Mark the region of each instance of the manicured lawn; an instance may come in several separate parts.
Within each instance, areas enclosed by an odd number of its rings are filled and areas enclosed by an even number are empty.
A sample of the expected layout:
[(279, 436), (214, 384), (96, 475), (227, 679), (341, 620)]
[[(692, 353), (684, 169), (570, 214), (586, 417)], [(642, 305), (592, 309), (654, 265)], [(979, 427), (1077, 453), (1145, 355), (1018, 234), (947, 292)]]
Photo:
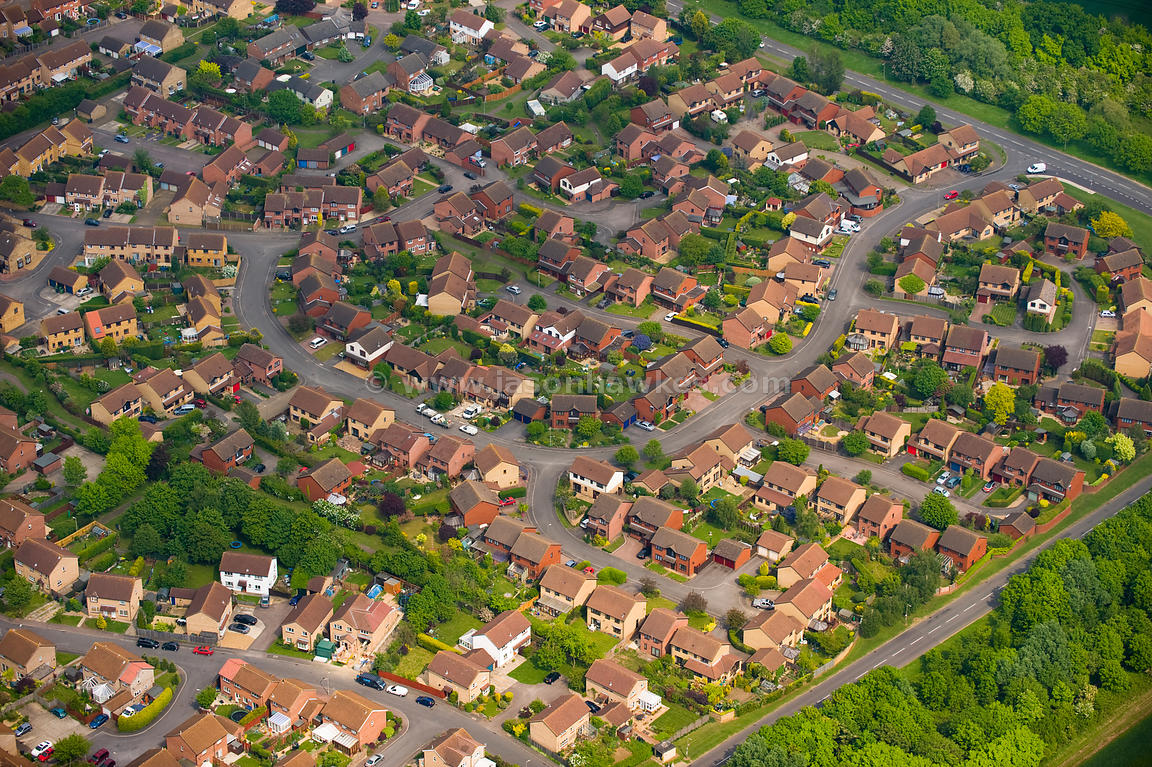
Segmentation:
[[(106, 630), (113, 633), (125, 634), (130, 624), (113, 620), (108, 620)], [(92, 625), (96, 625), (94, 621)]]
[(545, 677), (550, 670), (538, 668), (529, 661), (524, 661), (518, 667), (508, 674), (513, 679), (523, 684), (539, 684), (543, 683)]
[(669, 703), (667, 711), (655, 720), (652, 724), (652, 728), (655, 734), (662, 738), (668, 737), (682, 728), (695, 721), (700, 716), (677, 703)]
[(830, 558), (841, 560), (849, 560), (857, 556), (861, 556), (865, 554), (864, 547), (846, 539), (840, 538), (828, 546), (826, 550)]
[(344, 346), (338, 342), (329, 341), (314, 352), (313, 355), (316, 360), (320, 362), (326, 362), (330, 360), (340, 352), (344, 350)]
[(434, 356), (442, 352), (448, 348), (455, 348), (460, 354), (463, 359), (467, 359), (472, 350), (470, 345), (445, 337), (431, 339), (418, 346), (421, 350), (430, 355)]
[(394, 672), (399, 675), (411, 679), (417, 679), (431, 661), (433, 657), (433, 653), (422, 647), (414, 646), (409, 649), (408, 654), (402, 657)]
[(811, 149), (830, 151), (838, 151), (840, 147), (838, 141), (830, 134), (824, 131), (815, 130), (817, 131), (804, 131), (793, 134), (796, 139), (802, 141), (805, 145)]
[(710, 548), (725, 537), (728, 537), (728, 533), (724, 529), (717, 527), (702, 519), (691, 528), (687, 530), (689, 534), (708, 544)]
[(83, 618), (83, 616), (77, 615), (69, 615), (62, 613), (57, 613), (49, 622), (51, 623), (72, 626), (77, 626)]
[(1014, 304), (1004, 303), (998, 303), (992, 309), (990, 313), (991, 317), (998, 326), (1007, 327), (1015, 323), (1017, 313), (1017, 309)]
[(615, 303), (606, 308), (607, 313), (644, 320), (649, 318), (656, 310), (655, 305), (645, 300), (640, 306), (632, 306), (629, 304)]
[(450, 620), (436, 627), (432, 636), (447, 644), (454, 645), (464, 633), (471, 629), (478, 629), (483, 625), (477, 618), (466, 612), (460, 611)]
[(56, 654), (57, 665), (62, 666), (66, 665), (81, 656), (79, 654), (57, 651)]
[(313, 657), (313, 653), (300, 650), (285, 645), (278, 639), (272, 646), (267, 649), (269, 653), (311, 660)]
[(658, 596), (647, 599), (646, 606), (646, 612), (650, 613), (654, 610), (659, 608), (676, 609), (676, 603), (672, 600), (662, 596)]

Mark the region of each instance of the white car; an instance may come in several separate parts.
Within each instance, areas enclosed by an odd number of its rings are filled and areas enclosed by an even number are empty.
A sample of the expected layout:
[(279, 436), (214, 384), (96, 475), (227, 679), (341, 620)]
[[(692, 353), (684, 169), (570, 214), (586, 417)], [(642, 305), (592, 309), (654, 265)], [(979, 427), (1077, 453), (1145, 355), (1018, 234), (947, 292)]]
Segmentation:
[(518, 295), (522, 292), (521, 288), (517, 285), (506, 285), (506, 291), (514, 295)]
[[(427, 17), (432, 12), (428, 9), (422, 9), (417, 12), (418, 17)], [(381, 755), (376, 755), (379, 756)]]
[(464, 424), (460, 426), (459, 430), (464, 433), (471, 436), (478, 434), (479, 429), (475, 426), (471, 424)]
[(461, 416), (466, 419), (471, 419), (477, 417), (483, 412), (481, 406), (476, 404), (470, 404), (461, 411)]
[(418, 8), (420, 4), (420, 0), (409, 0), (405, 6), (409, 10), (414, 10)]
[(400, 697), (405, 697), (409, 691), (407, 688), (397, 684), (387, 685), (385, 689), (387, 693)]
[(427, 405), (423, 403), (418, 403), (415, 409), (416, 413), (423, 415), (426, 411), (431, 410)]
[(54, 744), (50, 741), (43, 741), (36, 745), (31, 751), (31, 756), (34, 758), (38, 758), (43, 754), (52, 750)]
[(950, 497), (950, 491), (942, 487), (936, 487), (931, 491), (934, 493), (942, 496), (946, 498)]
[(1116, 312), (1112, 310), (1102, 310), (1099, 316), (1102, 318), (1116, 318)]
[(309, 347), (314, 350), (318, 349), (326, 344), (327, 340), (323, 338), (318, 336), (313, 338), (309, 343)]
[(1041, 162), (1042, 163), (1034, 163), (1028, 167), (1027, 172), (1033, 174), (1044, 173), (1046, 170), (1046, 164)]
[(941, 486), (945, 484), (950, 477), (951, 476), (949, 472), (945, 470), (936, 480), (936, 484)]
[(646, 421), (637, 421), (636, 425), (641, 429), (649, 432), (654, 431), (656, 427), (653, 423)]
[(374, 767), (378, 764), (383, 760), (383, 754), (374, 754), (365, 761), (365, 767)]
[(677, 314), (676, 312), (669, 312), (664, 316), (664, 321), (668, 322), (672, 322), (676, 318)]
[(357, 224), (347, 224), (340, 227), (337, 231), (341, 234), (345, 234), (353, 232), (357, 229)]

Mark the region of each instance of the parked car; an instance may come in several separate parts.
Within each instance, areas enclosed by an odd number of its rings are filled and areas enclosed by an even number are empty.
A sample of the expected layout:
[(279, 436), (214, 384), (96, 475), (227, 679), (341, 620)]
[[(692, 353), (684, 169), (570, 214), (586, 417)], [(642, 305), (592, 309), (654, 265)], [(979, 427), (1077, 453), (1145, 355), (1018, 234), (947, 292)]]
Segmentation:
[(259, 474), (263, 473), (266, 469), (266, 465), (263, 463), (258, 463), (253, 466), (253, 470)]
[(475, 180), (478, 178), (477, 175), (470, 171), (465, 171), (463, 174), (464, 177), (470, 180)]
[(482, 407), (477, 404), (470, 404), (461, 411), (461, 416), (466, 419), (471, 419), (480, 415), (483, 411)]
[(215, 652), (211, 647), (205, 646), (197, 646), (192, 651), (194, 654), (210, 656)]
[(989, 493), (993, 491), (997, 487), (998, 483), (994, 481), (988, 481), (983, 485), (982, 490), (985, 493)]
[(301, 54), (302, 58), (307, 61), (315, 61), (315, 54), (310, 51), (306, 51)]
[(90, 226), (100, 226), (100, 220), (93, 218), (89, 217), (84, 220), (85, 225)]
[(420, 705), (430, 709), (435, 706), (435, 702), (433, 698), (429, 696), (420, 696), (416, 698), (416, 703)]
[(38, 224), (34, 221), (25, 217), (22, 221), (22, 224), (26, 227), (34, 229), (38, 227)]
[(936, 480), (936, 484), (942, 486), (951, 477), (950, 472), (944, 470), (939, 476)]
[(946, 488), (953, 489), (961, 484), (961, 477), (957, 476), (954, 476), (949, 478), (945, 484)]
[(821, 267), (827, 267), (831, 266), (831, 262), (827, 259), (817, 258), (812, 260), (813, 265)]
[(1042, 173), (1046, 172), (1046, 164), (1041, 162), (1039, 163), (1034, 163), (1028, 167), (1027, 172), (1033, 174)]
[(193, 412), (197, 409), (195, 405), (189, 404), (185, 404), (177, 407), (172, 413), (177, 416), (181, 416), (189, 414)]
[(162, 644), (160, 649), (170, 652), (176, 652), (180, 649), (178, 643), (169, 641)]
[(454, 187), (450, 184), (443, 184), (438, 187), (437, 191), (442, 194), (445, 194), (452, 191)]
[(99, 728), (109, 720), (109, 716), (107, 714), (101, 713), (94, 718), (89, 724), (89, 728), (94, 730)]
[(646, 547), (637, 552), (636, 558), (639, 560), (649, 559), (651, 555), (651, 549)]
[(508, 292), (514, 295), (518, 295), (521, 294), (522, 290), (518, 285), (509, 285), (504, 289)]
[(651, 190), (644, 190), (639, 196), (640, 199), (648, 199), (652, 198), (655, 194), (655, 192)]
[(959, 191), (955, 190), (950, 190), (944, 194), (944, 199), (949, 201), (957, 199), (959, 196)]
[(828, 300), (832, 301), (836, 300), (837, 296), (837, 289), (833, 288), (828, 292), (827, 297)]
[(136, 642), (136, 646), (138, 647), (150, 649), (155, 649), (159, 648), (160, 644), (158, 641), (144, 637), (139, 637)]
[(14, 732), (16, 737), (20, 737), (26, 734), (32, 730), (32, 726), (30, 722), (24, 722), (17, 727)]
[(753, 600), (752, 605), (753, 607), (758, 609), (773, 610), (775, 607), (774, 601), (766, 598), (758, 598)]
[(565, 566), (570, 568), (574, 568), (576, 566), (577, 562), (576, 560), (570, 559), (565, 562)]
[(123, 20), (128, 18), (128, 14), (122, 10), (118, 11), (114, 14), (116, 18)]
[(56, 718), (61, 719), (65, 719), (68, 715), (66, 710), (62, 707), (58, 707), (51, 708), (49, 713), (52, 713)]
[(359, 674), (356, 678), (357, 683), (364, 686), (379, 690), (384, 690), (387, 686), (383, 679), (375, 674), (366, 673), (364, 674)]
[(250, 633), (250, 629), (247, 625), (240, 623), (233, 623), (228, 626), (228, 631), (230, 631), (244, 635)]
[(550, 685), (557, 681), (561, 678), (561, 674), (555, 671), (551, 671), (543, 679), (544, 683)]
[(409, 691), (406, 687), (396, 684), (386, 686), (385, 691), (390, 694), (400, 697), (406, 697)]
[(656, 425), (648, 421), (641, 421), (637, 421), (636, 425), (641, 429), (645, 431), (651, 432), (656, 429)]
[(114, 141), (118, 143), (126, 144), (130, 143), (130, 139), (126, 135), (122, 134), (118, 134), (114, 137)]
[(374, 767), (378, 764), (383, 760), (383, 754), (374, 754), (365, 761), (365, 767)]
[(42, 762), (46, 761), (52, 754), (54, 749), (52, 741), (42, 741), (35, 746), (31, 752), (31, 756)]
[(478, 434), (479, 429), (475, 426), (471, 424), (462, 424), (459, 429), (462, 432), (471, 436)]
[(1102, 310), (1099, 316), (1102, 318), (1116, 318), (1116, 312), (1112, 310)]
[(109, 752), (107, 748), (102, 748), (97, 751), (88, 757), (87, 761), (92, 764), (95, 764), (105, 759), (109, 756)]
[(244, 624), (250, 626), (255, 626), (258, 622), (254, 616), (242, 613), (233, 616), (233, 620), (238, 623)]
[(676, 318), (677, 314), (676, 312), (668, 312), (664, 317), (664, 321), (668, 322), (672, 322)]
[(318, 349), (323, 346), (327, 343), (327, 339), (317, 336), (309, 341), (309, 345), (310, 349), (314, 350)]
[(158, 419), (154, 416), (145, 414), (145, 415), (138, 416), (138, 421), (148, 423), (157, 423)]
[(204, 409), (207, 407), (207, 403), (205, 399), (201, 398), (194, 398), (193, 403), (197, 408)]
[(936, 494), (940, 495), (946, 498), (950, 497), (950, 491), (942, 487), (937, 486), (933, 488), (932, 492)]

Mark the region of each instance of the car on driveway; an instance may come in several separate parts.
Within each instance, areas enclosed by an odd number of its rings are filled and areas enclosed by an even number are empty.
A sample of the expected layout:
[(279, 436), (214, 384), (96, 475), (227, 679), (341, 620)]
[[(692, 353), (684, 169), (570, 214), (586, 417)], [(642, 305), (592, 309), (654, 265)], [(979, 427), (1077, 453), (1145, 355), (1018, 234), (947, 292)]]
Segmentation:
[(656, 428), (655, 424), (647, 421), (637, 421), (636, 424), (642, 430), (651, 432), (655, 430)]
[(30, 722), (24, 722), (16, 728), (14, 733), (16, 737), (20, 737), (26, 734), (32, 730), (32, 726)]
[(233, 616), (233, 620), (238, 623), (244, 624), (250, 626), (255, 626), (258, 622), (254, 616), (242, 613)]
[(996, 488), (998, 483), (994, 481), (988, 481), (983, 485), (982, 490), (985, 493), (990, 493)]
[(557, 681), (561, 678), (561, 674), (555, 671), (551, 671), (545, 676), (543, 680), (545, 684), (550, 685)]
[(44, 741), (37, 744), (32, 750), (30, 755), (34, 758), (42, 762), (47, 761), (51, 756), (54, 750), (53, 743), (50, 741)]
[(101, 713), (92, 720), (88, 725), (90, 729), (97, 729), (107, 722), (109, 718), (108, 714)]
[(676, 312), (669, 312), (664, 316), (664, 321), (668, 322), (672, 322), (676, 318), (677, 314)]
[(49, 710), (56, 718), (61, 719), (65, 719), (68, 715), (66, 710), (62, 707), (55, 707)]
[(947, 482), (951, 475), (948, 471), (943, 471), (936, 480), (936, 485), (943, 485)]
[(944, 200), (956, 200), (959, 196), (959, 191), (955, 190), (951, 190), (944, 194)]
[(126, 135), (122, 134), (118, 134), (114, 137), (114, 141), (118, 143), (126, 144), (130, 143), (130, 139)]
[(648, 199), (652, 198), (655, 194), (655, 192), (651, 190), (644, 190), (639, 196), (640, 199)]
[(945, 484), (945, 488), (953, 489), (961, 484), (962, 478), (958, 476), (954, 476), (949, 478)]
[(197, 646), (192, 651), (194, 654), (210, 656), (215, 652), (211, 647), (205, 646)]
[(432, 708), (435, 706), (435, 702), (433, 698), (429, 696), (420, 696), (416, 698), (416, 703), (427, 708)]
[(242, 623), (233, 623), (228, 626), (228, 631), (230, 631), (244, 635), (250, 633), (250, 627)]
[(937, 486), (933, 488), (932, 492), (938, 495), (940, 495), (946, 498), (950, 497), (950, 491), (942, 487)]
[(1102, 318), (1116, 318), (1116, 312), (1112, 310), (1102, 310), (1099, 316)]
[(383, 754), (374, 754), (367, 759), (365, 763), (365, 767), (374, 767), (378, 764), (383, 760)]
[(765, 598), (759, 598), (752, 601), (752, 606), (758, 609), (773, 610), (776, 608), (773, 600)]

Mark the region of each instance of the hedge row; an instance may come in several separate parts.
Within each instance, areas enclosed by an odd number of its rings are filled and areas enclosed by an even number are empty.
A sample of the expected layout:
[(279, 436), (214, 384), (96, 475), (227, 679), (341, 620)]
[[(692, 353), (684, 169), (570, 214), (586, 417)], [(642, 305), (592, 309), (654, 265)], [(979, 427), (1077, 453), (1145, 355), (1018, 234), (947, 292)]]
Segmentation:
[(118, 537), (118, 533), (114, 532), (110, 532), (101, 539), (82, 548), (77, 554), (80, 563), (83, 563), (108, 550), (114, 546)]
[(103, 572), (116, 563), (118, 556), (116, 552), (106, 552), (86, 562), (86, 569), (92, 572)]
[(499, 492), (499, 497), (503, 499), (510, 498), (521, 498), (526, 497), (526, 487), (511, 487), (513, 488), (508, 488)]
[(929, 473), (924, 467), (910, 463), (906, 463), (901, 466), (901, 471), (906, 475), (919, 480), (927, 482), (929, 479)]
[(435, 638), (425, 633), (421, 633), (416, 636), (419, 645), (432, 652), (444, 651), (457, 652), (455, 648), (442, 641)]
[(150, 725), (163, 711), (171, 701), (173, 697), (173, 691), (170, 687), (164, 689), (152, 702), (132, 716), (128, 717), (121, 716), (117, 718), (117, 729), (123, 732), (136, 732)]
[(239, 723), (242, 726), (246, 726), (254, 722), (263, 717), (269, 714), (267, 706), (261, 706), (250, 711), (247, 715), (243, 717)]

